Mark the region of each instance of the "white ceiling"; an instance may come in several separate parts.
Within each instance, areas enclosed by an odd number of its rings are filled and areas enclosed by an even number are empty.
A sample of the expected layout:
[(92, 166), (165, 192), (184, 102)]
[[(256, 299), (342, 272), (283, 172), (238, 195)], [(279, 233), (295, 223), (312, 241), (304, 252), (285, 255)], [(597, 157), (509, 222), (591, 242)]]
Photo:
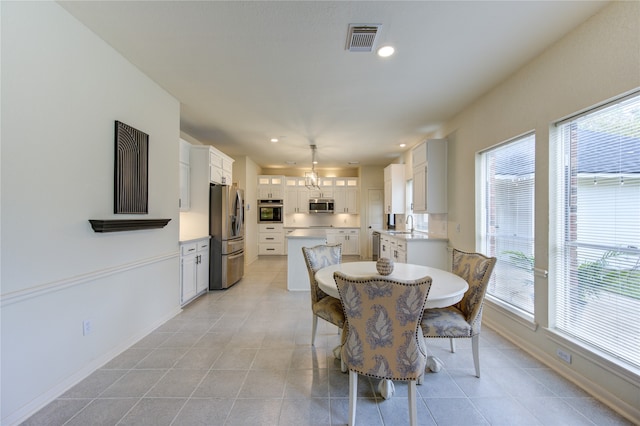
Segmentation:
[[(181, 102), (181, 130), (232, 155), (248, 155), (262, 167), (310, 168), (312, 143), (317, 144), (318, 169), (348, 166), (348, 161), (359, 161), (361, 165), (385, 165), (427, 136), (443, 122), (545, 50), (558, 39), (599, 10), (606, 2), (584, 1), (450, 1), (139, 1), (67, 1), (59, 3)], [(396, 48), (395, 56), (383, 60), (372, 53), (350, 53), (345, 48), (349, 23), (382, 23), (375, 47), (390, 44)], [(271, 137), (281, 138), (279, 143), (270, 143)], [(297, 166), (288, 166), (285, 161), (295, 161)]]

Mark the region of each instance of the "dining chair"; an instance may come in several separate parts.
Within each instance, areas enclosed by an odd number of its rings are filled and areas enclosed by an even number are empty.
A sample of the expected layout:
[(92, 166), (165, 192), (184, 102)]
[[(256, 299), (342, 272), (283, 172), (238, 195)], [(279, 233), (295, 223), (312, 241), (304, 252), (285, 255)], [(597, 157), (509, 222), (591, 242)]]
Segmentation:
[(455, 352), (455, 338), (471, 338), (476, 377), (480, 378), (479, 349), (479, 337), (481, 329), (482, 312), (483, 304), (488, 284), (497, 259), (493, 257), (488, 257), (478, 253), (468, 253), (455, 249), (453, 249), (452, 272), (467, 281), (469, 287), (460, 302), (450, 307), (427, 309), (422, 319), (421, 326), (425, 338), (450, 338), (451, 352)]
[(311, 305), (313, 314), (312, 335), (312, 346), (315, 345), (318, 317), (326, 321), (337, 326), (341, 331), (344, 324), (344, 316), (340, 300), (334, 297), (328, 295), (320, 289), (315, 279), (315, 273), (320, 269), (332, 265), (341, 263), (342, 259), (342, 246), (340, 243), (331, 245), (319, 245), (311, 248), (303, 247), (302, 250), (309, 276), (311, 300)]
[(415, 280), (395, 280), (384, 276), (352, 277), (338, 271), (333, 274), (341, 299), (345, 317), (341, 353), (341, 360), (349, 371), (349, 425), (355, 425), (356, 402), (358, 375), (362, 375), (387, 380), (409, 381), (409, 417), (411, 425), (417, 425), (416, 381), (424, 375), (426, 360), (426, 348), (420, 325), (432, 280), (428, 276)]

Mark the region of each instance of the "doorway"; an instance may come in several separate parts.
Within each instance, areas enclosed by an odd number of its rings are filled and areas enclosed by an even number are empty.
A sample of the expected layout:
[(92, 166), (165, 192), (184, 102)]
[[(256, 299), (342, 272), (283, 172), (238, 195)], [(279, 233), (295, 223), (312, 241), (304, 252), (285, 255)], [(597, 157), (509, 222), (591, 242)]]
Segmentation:
[(380, 189), (367, 189), (367, 214), (366, 218), (367, 240), (366, 251), (368, 260), (372, 259), (372, 232), (375, 230), (379, 230), (383, 229), (384, 209), (384, 192)]

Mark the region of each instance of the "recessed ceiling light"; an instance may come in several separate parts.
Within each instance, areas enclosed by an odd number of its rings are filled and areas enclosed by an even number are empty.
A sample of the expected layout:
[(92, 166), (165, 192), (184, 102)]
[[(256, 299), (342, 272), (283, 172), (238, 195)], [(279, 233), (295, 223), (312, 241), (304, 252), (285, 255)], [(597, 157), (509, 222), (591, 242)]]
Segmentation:
[(401, 143), (399, 146), (402, 148), (406, 147), (406, 144), (405, 143)]
[(277, 138), (272, 138), (271, 137), (270, 142), (275, 143), (279, 141), (279, 139)]
[(392, 46), (382, 46), (384, 47), (380, 47), (377, 52), (378, 56), (383, 57), (388, 57), (394, 54), (395, 50)]
[(297, 163), (294, 161), (289, 160), (289, 161), (284, 162), (288, 165), (294, 165)]
[(348, 164), (353, 165), (359, 164), (359, 161), (349, 161)]

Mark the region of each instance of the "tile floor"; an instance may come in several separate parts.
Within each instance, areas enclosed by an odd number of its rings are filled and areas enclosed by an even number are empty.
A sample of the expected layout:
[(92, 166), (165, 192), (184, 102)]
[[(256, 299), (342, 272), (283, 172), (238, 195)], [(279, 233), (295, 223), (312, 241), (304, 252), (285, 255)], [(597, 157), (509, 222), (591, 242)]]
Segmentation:
[[(244, 279), (228, 290), (209, 293), (187, 306), (184, 311), (111, 361), (27, 420), (24, 425), (333, 425), (347, 424), (348, 398), (348, 375), (340, 372), (340, 363), (333, 358), (331, 350), (339, 341), (336, 328), (321, 320), (315, 347), (310, 346), (311, 322), (309, 293), (286, 291), (286, 257), (262, 257), (248, 267)], [(450, 354), (446, 340), (429, 341), (431, 350), (446, 363), (440, 373), (428, 373), (419, 389), (418, 416), (421, 425), (621, 425), (630, 424), (583, 391), (569, 383), (486, 327), (481, 334), (482, 379), (474, 377), (470, 344), (465, 340), (458, 342), (456, 354)], [(375, 390), (378, 381), (360, 377), (356, 422), (360, 425), (408, 425), (407, 386), (397, 382), (395, 397), (383, 400)]]

